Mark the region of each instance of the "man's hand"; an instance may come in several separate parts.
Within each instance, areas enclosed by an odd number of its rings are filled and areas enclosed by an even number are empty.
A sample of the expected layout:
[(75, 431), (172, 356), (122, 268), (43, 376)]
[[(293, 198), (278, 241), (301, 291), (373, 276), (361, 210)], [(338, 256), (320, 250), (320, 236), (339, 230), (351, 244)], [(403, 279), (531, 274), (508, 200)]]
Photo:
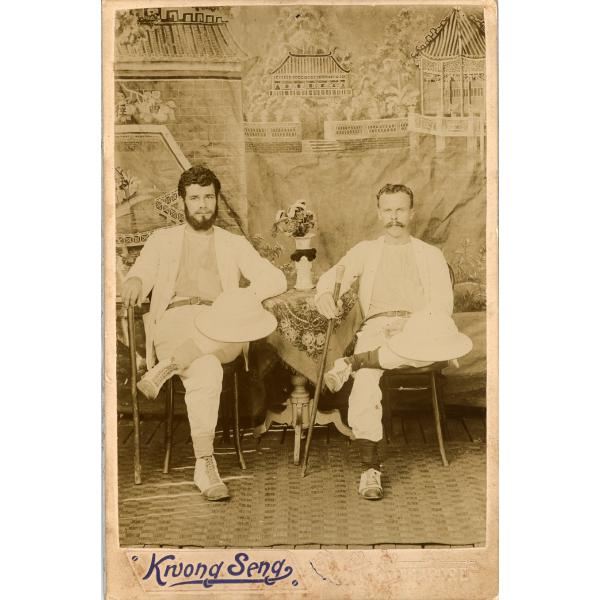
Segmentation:
[(142, 280), (138, 277), (131, 277), (124, 282), (121, 294), (123, 305), (127, 308), (131, 306), (140, 305), (141, 301)]
[(328, 319), (332, 319), (342, 314), (342, 300), (338, 299), (337, 308), (332, 295), (330, 292), (325, 292), (314, 301), (318, 312)]

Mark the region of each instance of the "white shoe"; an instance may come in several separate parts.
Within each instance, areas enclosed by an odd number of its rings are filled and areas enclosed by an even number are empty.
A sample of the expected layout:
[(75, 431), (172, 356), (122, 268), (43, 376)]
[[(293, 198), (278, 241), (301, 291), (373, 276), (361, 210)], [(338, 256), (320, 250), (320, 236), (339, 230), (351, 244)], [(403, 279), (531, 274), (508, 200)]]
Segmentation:
[(370, 468), (362, 473), (359, 488), (359, 494), (366, 499), (371, 500), (378, 500), (383, 498), (383, 491), (381, 483), (381, 472), (373, 468)]
[(194, 482), (207, 500), (214, 501), (223, 500), (230, 497), (227, 487), (220, 477), (214, 455), (198, 458), (196, 462), (194, 474)]
[(137, 384), (138, 390), (144, 394), (148, 399), (152, 400), (156, 398), (162, 386), (167, 380), (178, 372), (179, 368), (177, 364), (171, 360), (164, 360), (158, 362), (153, 368), (146, 372)]
[(327, 387), (331, 392), (335, 392), (339, 391), (349, 378), (352, 372), (352, 367), (344, 358), (340, 358), (335, 361), (333, 366), (324, 376), (324, 380)]

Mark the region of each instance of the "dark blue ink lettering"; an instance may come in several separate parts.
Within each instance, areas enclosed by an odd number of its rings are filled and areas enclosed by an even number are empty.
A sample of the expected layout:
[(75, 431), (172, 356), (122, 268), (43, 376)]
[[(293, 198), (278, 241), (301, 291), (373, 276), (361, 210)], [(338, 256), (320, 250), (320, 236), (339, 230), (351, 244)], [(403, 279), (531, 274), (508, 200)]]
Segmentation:
[(259, 574), (261, 574), (259, 564), (256, 562), (253, 562), (249, 563), (246, 569), (246, 573), (249, 578), (251, 578), (254, 572), (258, 570)]
[(171, 583), (169, 587), (175, 587), (185, 585), (194, 585), (203, 584), (204, 580), (202, 579), (198, 579), (200, 580), (189, 580), (172, 583)]
[(284, 570), (284, 574), (279, 576), (279, 572), (276, 577), (265, 577), (264, 581), (266, 585), (272, 585), (278, 581), (285, 579), (291, 575), (293, 571), (293, 569), (290, 565), (286, 565)]
[[(258, 572), (260, 575), (265, 576), (267, 575), (271, 566), (270, 562), (266, 561), (262, 561), (261, 560), (260, 565)], [(264, 572), (263, 569), (263, 565), (264, 567)]]
[(211, 577), (215, 579), (219, 577), (221, 569), (223, 566), (223, 560), (219, 563), (212, 564), (208, 572)]
[(285, 563), (285, 559), (281, 559), (283, 560), (275, 561), (273, 564), (271, 568), (272, 571), (275, 576), (278, 577)]
[(156, 561), (156, 554), (152, 553), (151, 562), (149, 566), (148, 570), (146, 574), (143, 578), (145, 580), (150, 578), (154, 570), (155, 574), (156, 582), (161, 586), (166, 585), (166, 582), (161, 579), (161, 573), (159, 568), (162, 563), (167, 560), (175, 560), (175, 555), (169, 555), (163, 556), (160, 560)]
[(169, 576), (169, 571), (171, 571), (172, 575), (172, 577), (176, 578), (180, 576), (183, 569), (183, 564), (184, 563), (180, 562), (178, 563), (179, 569), (177, 572), (177, 564), (169, 565), (166, 566), (164, 572), (164, 576), (167, 577)]
[[(156, 553), (152, 553), (149, 567), (142, 579), (146, 580), (153, 577), (160, 587), (167, 585), (171, 587), (186, 585), (200, 585), (207, 589), (219, 584), (258, 584), (262, 583), (268, 586), (272, 586), (279, 581), (286, 579), (294, 572), (292, 566), (286, 564), (286, 559), (281, 559), (273, 562), (265, 560), (249, 562), (250, 558), (246, 552), (239, 552), (234, 556), (234, 561), (226, 567), (226, 572), (234, 578), (220, 577), (224, 566), (224, 561), (212, 564), (206, 564), (201, 562), (193, 563), (176, 562), (176, 556), (168, 554), (159, 558)], [(185, 581), (167, 581), (178, 578), (185, 578)], [(292, 585), (297, 586), (299, 581), (293, 580)], [(172, 564), (165, 564), (170, 560)]]
[(264, 583), (264, 579), (208, 579), (204, 580), (188, 581), (183, 581), (175, 583), (171, 583), (169, 587), (175, 587), (185, 585), (197, 584), (201, 584), (205, 587), (209, 588), (216, 584), (249, 584)]
[[(249, 558), (248, 554), (244, 553), (245, 552), (240, 552), (235, 555), (234, 559), (236, 564), (230, 565), (227, 570), (230, 575), (235, 576), (241, 575), (244, 571), (244, 564)], [(237, 570), (236, 565), (239, 566), (239, 570)]]

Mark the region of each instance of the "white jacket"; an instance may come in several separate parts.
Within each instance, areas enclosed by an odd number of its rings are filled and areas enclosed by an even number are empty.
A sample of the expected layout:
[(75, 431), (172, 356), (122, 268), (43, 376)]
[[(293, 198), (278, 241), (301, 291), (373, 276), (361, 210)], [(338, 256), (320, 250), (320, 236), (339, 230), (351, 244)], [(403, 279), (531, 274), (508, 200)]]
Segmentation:
[[(448, 266), (442, 252), (438, 248), (411, 236), (410, 241), (412, 245), (419, 274), (424, 291), (428, 309), (447, 314), (451, 316), (453, 311), (453, 291)], [(345, 269), (340, 291), (340, 295), (346, 292), (355, 280), (359, 277), (359, 299), (363, 315), (367, 314), (371, 301), (376, 274), (383, 250), (384, 236), (380, 236), (377, 240), (361, 241), (346, 253), (337, 264), (343, 265)], [(335, 281), (336, 264), (319, 278), (316, 288), (316, 298), (328, 291), (333, 292)]]
[[(142, 297), (145, 298), (152, 290), (152, 295), (149, 313), (144, 316), (146, 339), (146, 352), (148, 369), (154, 364), (154, 327), (166, 310), (173, 297), (180, 262), (185, 224), (155, 231), (147, 240), (138, 258), (127, 274), (127, 278), (138, 277), (142, 282)], [(260, 300), (283, 293), (287, 288), (287, 281), (283, 273), (260, 255), (245, 238), (214, 226), (214, 238), (217, 266), (223, 291), (239, 287), (240, 274), (250, 281), (250, 288)]]

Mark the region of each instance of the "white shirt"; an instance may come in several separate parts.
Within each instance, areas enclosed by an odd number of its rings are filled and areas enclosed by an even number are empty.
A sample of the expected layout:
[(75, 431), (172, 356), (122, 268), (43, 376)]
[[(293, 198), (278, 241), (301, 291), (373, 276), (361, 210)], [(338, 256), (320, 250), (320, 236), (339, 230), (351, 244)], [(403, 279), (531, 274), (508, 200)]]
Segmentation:
[(390, 244), (384, 243), (381, 258), (376, 272), (371, 300), (367, 316), (389, 311), (402, 310), (414, 312), (422, 308), (426, 305), (425, 295), (413, 250), (412, 244)]
[(198, 232), (187, 226), (184, 233), (178, 272), (174, 291), (174, 295), (178, 297), (200, 297), (207, 300), (214, 300), (222, 291), (216, 257), (213, 232)]

